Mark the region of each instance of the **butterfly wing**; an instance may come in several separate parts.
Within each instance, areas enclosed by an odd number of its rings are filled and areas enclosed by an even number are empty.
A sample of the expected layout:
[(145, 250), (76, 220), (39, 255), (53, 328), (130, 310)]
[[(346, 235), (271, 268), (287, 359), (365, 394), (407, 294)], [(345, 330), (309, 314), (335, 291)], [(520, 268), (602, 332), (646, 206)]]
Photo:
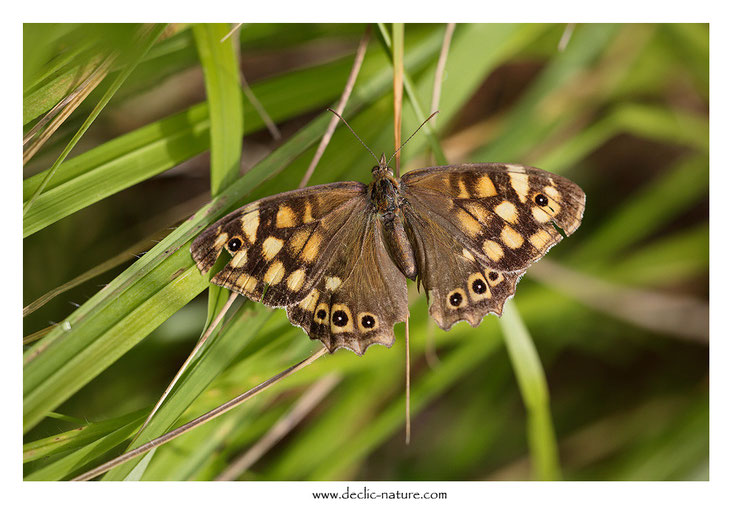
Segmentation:
[(205, 273), (212, 267), (223, 249), (233, 255), (231, 260), (211, 281), (269, 306), (287, 307), (290, 320), (305, 330), (311, 338), (320, 339), (329, 350), (346, 347), (360, 354), (373, 342), (390, 346), (394, 340), (393, 324), (407, 318), (406, 282), (387, 254), (378, 228), (381, 224), (372, 210), (366, 194), (366, 186), (358, 182), (345, 182), (312, 187), (272, 196), (249, 204), (223, 218), (204, 231), (191, 245), (192, 255), (200, 270)]
[(402, 191), (407, 203), (403, 207), (407, 230), (414, 247), (420, 279), (431, 298), (430, 314), (442, 328), (446, 329), (459, 320), (466, 320), (476, 326), (489, 311), (500, 316), (505, 302), (515, 291), (518, 280), (532, 263), (540, 258), (565, 235), (573, 233), (580, 224), (585, 204), (585, 195), (579, 187), (565, 178), (531, 167), (500, 164), (467, 164), (458, 166), (428, 168), (410, 172), (401, 178)]
[(231, 261), (213, 277), (212, 282), (270, 306), (287, 306), (302, 300), (320, 277), (328, 262), (327, 258), (340, 248), (345, 236), (349, 231), (347, 224), (353, 216), (364, 209), (366, 186), (358, 182), (344, 182), (312, 187), (280, 194), (253, 202), (231, 213), (209, 227), (194, 240), (191, 247), (192, 256), (202, 273), (206, 273), (213, 265), (222, 250), (227, 250), (232, 256)]
[(313, 338), (320, 339), (331, 352), (340, 347), (348, 348), (360, 355), (371, 345), (377, 343), (390, 347), (395, 339), (393, 327), (397, 322), (407, 321), (408, 313), (406, 279), (390, 258), (382, 238), (382, 222), (373, 211), (357, 214), (348, 225), (349, 233), (343, 237), (343, 246), (330, 257), (323, 275), (301, 302), (286, 309), (292, 323), (303, 328)]

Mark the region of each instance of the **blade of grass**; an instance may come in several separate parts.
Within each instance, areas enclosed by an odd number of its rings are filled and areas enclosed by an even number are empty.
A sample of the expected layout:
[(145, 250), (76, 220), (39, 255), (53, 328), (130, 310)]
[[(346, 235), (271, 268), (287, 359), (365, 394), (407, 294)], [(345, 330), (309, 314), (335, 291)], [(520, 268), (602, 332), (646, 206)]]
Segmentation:
[(61, 153), (33, 194), (24, 204), (23, 211), (23, 217), (29, 211), (35, 201), (44, 189), (58, 168), (81, 137), (104, 108), (112, 97), (122, 85), (129, 75), (140, 62), (144, 56), (164, 30), (165, 25), (157, 25), (152, 28), (142, 36), (137, 53), (132, 56), (131, 61), (110, 86), (102, 98), (77, 132)]
[(118, 446), (125, 440), (129, 438), (139, 426), (142, 420), (139, 411), (133, 420), (106, 434), (102, 435), (95, 433), (76, 450), (37, 470), (24, 477), (24, 480), (33, 481), (58, 481), (88, 465), (96, 459)]
[[(63, 284), (49, 291), (31, 303), (23, 309), (23, 318), (35, 311), (57, 296), (134, 258), (140, 253), (147, 251), (152, 243), (159, 242), (167, 232), (171, 226), (191, 215), (194, 211), (209, 200), (208, 196), (203, 194), (173, 208), (159, 216), (155, 216), (138, 228), (141, 229), (157, 229), (157, 230), (115, 256), (90, 269), (86, 272)], [(23, 343), (27, 343), (25, 337)]]
[(134, 421), (141, 422), (145, 411), (138, 411), (116, 418), (87, 424), (71, 430), (48, 437), (29, 442), (23, 445), (23, 464), (84, 447), (88, 443), (97, 439), (101, 436), (106, 435)]
[(232, 39), (222, 43), (229, 29), (227, 24), (214, 24), (206, 23), (193, 25), (193, 32), (204, 73), (210, 122), (211, 160), (210, 167), (212, 196), (218, 195), (224, 187), (229, 186), (237, 177), (239, 172), (242, 147), (242, 138), (244, 130), (242, 95), (239, 78), (239, 67)]
[(513, 302), (509, 301), (505, 304), (503, 316), (499, 319), (504, 340), (517, 379), (524, 404), (528, 414), (527, 431), (531, 456), (536, 477), (541, 480), (557, 480), (561, 478), (561, 473), (557, 450), (557, 444), (552, 423), (547, 385), (544, 371), (532, 339)]
[(248, 400), (293, 373), (308, 365), (328, 352), (324, 346), (312, 355), (248, 391), (215, 409), (176, 429), (112, 460), (73, 479), (74, 480), (88, 480), (104, 473), (145, 453), (178, 437), (199, 425), (217, 417)]
[(593, 264), (601, 265), (605, 259), (616, 256), (619, 252), (654, 232), (699, 201), (700, 197), (708, 192), (709, 169), (707, 156), (693, 156), (681, 160), (665, 174), (652, 181), (632, 195), (614, 215), (610, 216), (574, 251), (573, 260), (589, 266)]
[(282, 416), (263, 437), (258, 440), (252, 447), (234, 461), (216, 477), (216, 481), (227, 481), (234, 480), (245, 472), (269, 450), (305, 418), (333, 389), (341, 380), (338, 374), (331, 374), (325, 376), (304, 392), (298, 400), (287, 413)]

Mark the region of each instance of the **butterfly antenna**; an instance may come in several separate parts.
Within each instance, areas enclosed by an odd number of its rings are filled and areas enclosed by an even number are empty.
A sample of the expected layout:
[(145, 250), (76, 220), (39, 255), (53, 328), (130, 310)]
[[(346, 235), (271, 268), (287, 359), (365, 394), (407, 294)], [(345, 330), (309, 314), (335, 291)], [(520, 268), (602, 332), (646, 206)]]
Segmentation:
[(344, 123), (352, 133), (359, 141), (370, 153), (379, 164), (379, 160), (374, 153), (362, 140), (350, 126), (346, 120), (337, 112), (330, 108), (326, 109), (331, 112), (344, 122)]
[(423, 126), (439, 112), (439, 110), (436, 110), (425, 120), (423, 122), (402, 144), (393, 154), (388, 161), (387, 164), (388, 165), (396, 155), (417, 133)]

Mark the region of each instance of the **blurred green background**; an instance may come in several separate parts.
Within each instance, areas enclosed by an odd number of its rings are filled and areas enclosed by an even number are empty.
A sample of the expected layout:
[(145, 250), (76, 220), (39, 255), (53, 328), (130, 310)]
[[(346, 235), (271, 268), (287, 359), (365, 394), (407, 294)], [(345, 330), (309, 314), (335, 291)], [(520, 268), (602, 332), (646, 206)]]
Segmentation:
[[(493, 161), (534, 165), (571, 178), (587, 192), (587, 207), (581, 228), (528, 270), (503, 321), (489, 315), (476, 330), (463, 322), (444, 333), (428, 318), (425, 300), (411, 282), (412, 441), (404, 444), (404, 327), (397, 326), (397, 343), (390, 349), (374, 345), (362, 358), (342, 349), (321, 359), (251, 401), (140, 459), (109, 472), (104, 479), (181, 480), (237, 479), (248, 480), (707, 480), (709, 447), (708, 302), (709, 287), (708, 26), (691, 24), (575, 25), (478, 25), (456, 25), (446, 62), (434, 135), (443, 153), (429, 143), (430, 131), (422, 130), (402, 152), (402, 171), (434, 164), (443, 154), (450, 163)], [(24, 25), (24, 34), (24, 290), (24, 476), (33, 480), (66, 480), (122, 452), (185, 359), (223, 296), (195, 269), (187, 247), (200, 230), (243, 202), (297, 187), (330, 118), (323, 110), (341, 96), (365, 24), (246, 24), (223, 43), (229, 25)], [(248, 302), (230, 313), (222, 331), (209, 343), (137, 442), (151, 439), (213, 408), (314, 352), (321, 345), (288, 324), (285, 313)], [(344, 116), (374, 152), (393, 152), (392, 55), (404, 27), (404, 65), (413, 97), (404, 96), (403, 139), (428, 115), (446, 25), (373, 26), (366, 56)], [(373, 160), (346, 129), (339, 126), (309, 184), (348, 180), (369, 181)], [(239, 83), (238, 67), (283, 137), (275, 139)], [(46, 114), (65, 99), (74, 106), (46, 121)], [(270, 431), (281, 421), (289, 423), (277, 437)], [(82, 276), (62, 293), (52, 290)]]

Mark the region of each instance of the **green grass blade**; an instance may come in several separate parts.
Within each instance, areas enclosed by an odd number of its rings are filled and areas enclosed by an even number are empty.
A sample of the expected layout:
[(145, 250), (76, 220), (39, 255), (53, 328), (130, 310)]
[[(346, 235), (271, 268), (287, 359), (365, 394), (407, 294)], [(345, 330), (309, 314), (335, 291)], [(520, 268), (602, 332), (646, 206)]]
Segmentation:
[(23, 211), (24, 217), (53, 176), (58, 168), (66, 158), (70, 152), (125, 81), (160, 35), (163, 31), (166, 25), (158, 25), (142, 36), (142, 41), (136, 54), (132, 57), (131, 61), (112, 83), (102, 98), (62, 152), (32, 195), (28, 200), (24, 202)]
[(661, 226), (686, 210), (708, 191), (709, 169), (707, 157), (702, 156), (695, 156), (682, 160), (665, 175), (654, 180), (629, 198), (616, 214), (607, 218), (581, 246), (576, 250), (574, 257), (577, 261), (598, 263), (651, 234)]
[(128, 417), (134, 417), (134, 419), (106, 434), (93, 433), (95, 436), (72, 452), (35, 471), (24, 477), (25, 480), (34, 481), (55, 481), (70, 477), (81, 468), (87, 468), (92, 466), (97, 458), (106, 454), (132, 436), (142, 423), (144, 416), (138, 412), (135, 416), (124, 416)]
[(43, 458), (81, 448), (91, 441), (108, 434), (136, 420), (141, 421), (144, 412), (138, 411), (118, 418), (84, 425), (66, 432), (37, 440), (24, 444), (23, 449), (23, 464)]
[(505, 304), (504, 313), (500, 321), (505, 344), (517, 379), (524, 404), (528, 414), (527, 431), (531, 455), (536, 476), (541, 480), (557, 480), (562, 477), (557, 452), (557, 443), (554, 432), (546, 379), (538, 354), (531, 337), (514, 304), (510, 301)]
[[(273, 313), (270, 309), (258, 305), (254, 311), (240, 311), (235, 318), (202, 352), (200, 356), (184, 373), (173, 391), (134, 442), (127, 450), (133, 449), (165, 433), (176, 425), (179, 418), (199, 395), (208, 387), (212, 380), (222, 373), (250, 342)], [(119, 480), (126, 479), (129, 473), (143, 457), (142, 456), (113, 469), (104, 476), (102, 480)]]
[(210, 122), (211, 154), (211, 173), (212, 195), (218, 194), (235, 180), (239, 172), (243, 131), (243, 116), (242, 93), (240, 83), (238, 62), (233, 38), (222, 42), (222, 38), (229, 32), (230, 28), (227, 24), (207, 24), (194, 24), (193, 31), (202, 66), (204, 71)]

